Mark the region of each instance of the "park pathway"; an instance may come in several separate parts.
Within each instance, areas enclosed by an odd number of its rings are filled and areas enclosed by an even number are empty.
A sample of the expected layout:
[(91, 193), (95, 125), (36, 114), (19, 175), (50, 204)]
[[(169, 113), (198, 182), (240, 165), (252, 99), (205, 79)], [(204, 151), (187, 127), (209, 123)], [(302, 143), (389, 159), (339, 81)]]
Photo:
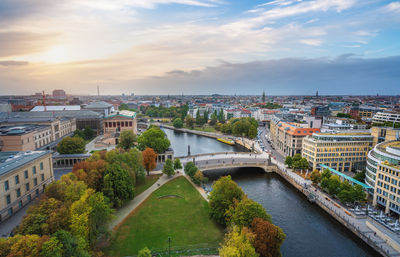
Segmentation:
[(117, 217), (111, 221), (109, 225), (109, 229), (112, 230), (118, 227), (119, 224), (133, 211), (142, 203), (156, 190), (164, 184), (176, 178), (177, 177), (182, 176), (182, 173), (177, 174), (169, 178), (168, 177), (167, 175), (163, 175), (150, 187), (146, 190), (140, 194), (134, 197), (134, 199), (128, 202), (122, 207), (115, 212), (113, 215)]

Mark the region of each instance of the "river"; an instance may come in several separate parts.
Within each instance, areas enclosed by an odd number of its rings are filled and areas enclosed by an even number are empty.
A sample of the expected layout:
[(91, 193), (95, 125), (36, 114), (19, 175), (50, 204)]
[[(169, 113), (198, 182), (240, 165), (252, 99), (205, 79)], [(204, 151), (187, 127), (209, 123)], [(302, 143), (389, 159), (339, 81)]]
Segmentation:
[[(271, 216), (274, 224), (282, 228), (287, 237), (281, 248), (283, 256), (288, 257), (334, 257), (379, 256), (376, 252), (356, 236), (345, 228), (316, 205), (309, 202), (302, 194), (298, 192), (288, 183), (278, 175), (273, 173), (266, 173), (259, 169), (244, 168), (221, 171), (209, 171), (204, 174), (210, 179), (210, 184), (206, 186), (211, 187), (211, 183), (223, 175), (231, 175), (234, 181), (238, 183), (249, 197), (263, 205)], [(187, 144), (191, 145), (191, 154), (212, 152), (231, 151), (242, 151), (243, 149), (226, 145), (215, 140), (209, 138), (186, 133), (175, 132), (168, 129), (164, 129), (167, 135), (170, 140), (176, 156), (187, 155)]]

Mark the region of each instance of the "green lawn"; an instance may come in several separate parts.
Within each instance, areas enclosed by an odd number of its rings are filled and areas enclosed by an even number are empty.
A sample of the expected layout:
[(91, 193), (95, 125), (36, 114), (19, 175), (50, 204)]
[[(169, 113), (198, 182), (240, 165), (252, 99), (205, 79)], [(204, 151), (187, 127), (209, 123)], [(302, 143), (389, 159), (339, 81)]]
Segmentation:
[(135, 191), (135, 196), (136, 196), (143, 192), (153, 185), (158, 179), (162, 174), (158, 174), (160, 175), (153, 175), (147, 176), (146, 174), (145, 181), (145, 182), (141, 184), (137, 185), (136, 184)]
[[(162, 186), (149, 197), (140, 208), (123, 223), (114, 234), (110, 245), (105, 252), (112, 256), (124, 256), (137, 254), (139, 250), (147, 246), (150, 249), (154, 251), (166, 251), (168, 248), (168, 237), (171, 237), (171, 249), (183, 249), (204, 248), (208, 246), (217, 246), (222, 240), (223, 236), (223, 232), (221, 228), (209, 218), (209, 208), (208, 204), (191, 184), (183, 177), (179, 177), (174, 180)], [(167, 195), (178, 195), (184, 198), (167, 198), (159, 199), (159, 197)]]

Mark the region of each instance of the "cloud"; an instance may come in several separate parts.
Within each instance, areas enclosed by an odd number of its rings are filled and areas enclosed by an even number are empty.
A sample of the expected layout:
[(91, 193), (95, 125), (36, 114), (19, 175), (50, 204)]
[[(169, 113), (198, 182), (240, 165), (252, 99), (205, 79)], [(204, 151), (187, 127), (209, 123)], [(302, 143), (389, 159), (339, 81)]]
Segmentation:
[(387, 11), (398, 13), (400, 12), (400, 2), (393, 2), (389, 4), (384, 7)]
[(320, 46), (322, 44), (322, 40), (318, 39), (303, 39), (299, 40), (300, 43), (312, 46)]
[(16, 61), (10, 60), (8, 61), (0, 61), (0, 66), (22, 66), (27, 65), (30, 63), (22, 61)]

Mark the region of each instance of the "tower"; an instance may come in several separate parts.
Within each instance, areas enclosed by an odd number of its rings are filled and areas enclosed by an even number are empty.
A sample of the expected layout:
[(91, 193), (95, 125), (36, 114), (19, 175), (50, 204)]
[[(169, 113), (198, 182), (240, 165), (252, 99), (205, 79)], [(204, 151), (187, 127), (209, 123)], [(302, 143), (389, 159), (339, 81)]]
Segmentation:
[(318, 97), (318, 89), (316, 92), (316, 97)]

